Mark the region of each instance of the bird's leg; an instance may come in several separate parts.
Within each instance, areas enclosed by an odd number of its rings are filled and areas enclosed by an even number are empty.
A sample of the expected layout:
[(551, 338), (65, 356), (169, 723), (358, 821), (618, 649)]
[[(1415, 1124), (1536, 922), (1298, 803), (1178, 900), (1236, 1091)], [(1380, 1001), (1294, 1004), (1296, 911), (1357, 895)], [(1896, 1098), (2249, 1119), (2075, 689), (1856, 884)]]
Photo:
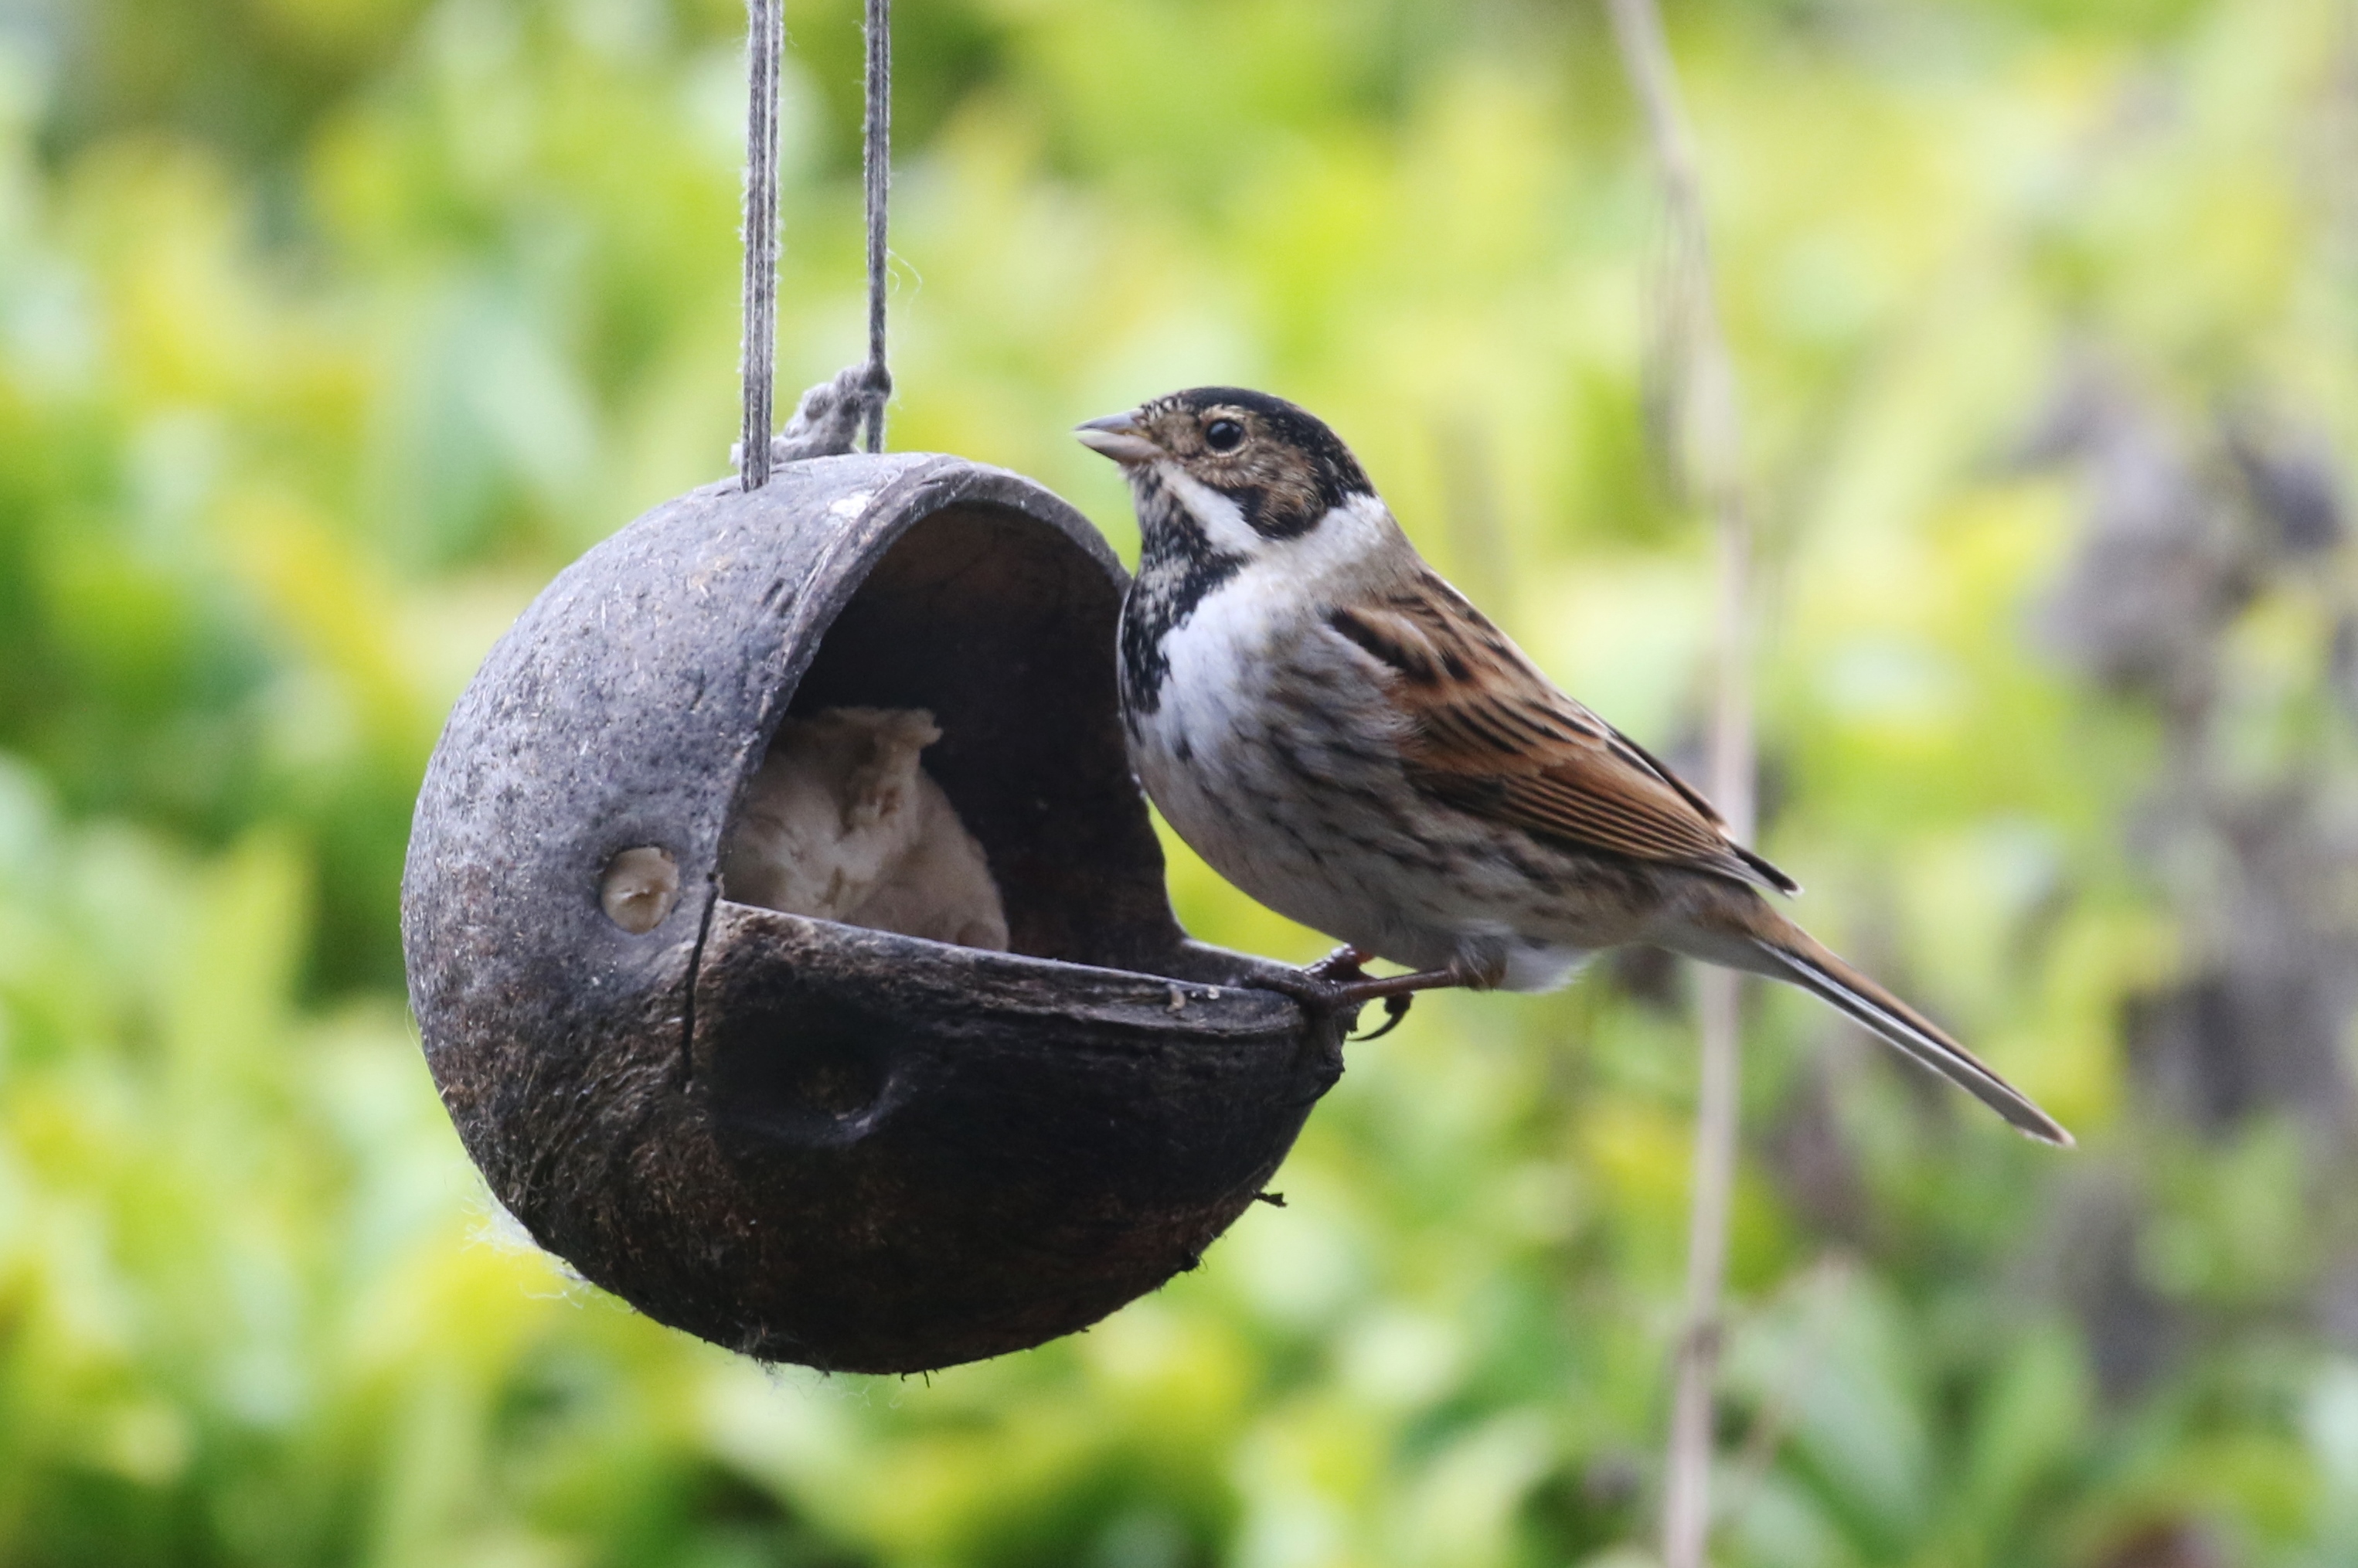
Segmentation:
[(1383, 1001), (1388, 1019), (1385, 1024), (1363, 1039), (1375, 1039), (1390, 1031), (1404, 1018), (1415, 992), (1444, 988), (1490, 989), (1503, 978), (1497, 966), (1477, 968), (1460, 959), (1444, 968), (1382, 977), (1367, 977), (1361, 967), (1373, 955), (1347, 945), (1298, 974), (1270, 978), (1258, 983), (1292, 996), (1306, 1008), (1325, 1013), (1357, 1009), (1369, 1001)]
[(1418, 991), (1449, 988), (1488, 989), (1496, 984), (1498, 978), (1456, 962), (1444, 968), (1381, 977), (1365, 977), (1331, 983), (1329, 989), (1335, 1006), (1352, 1006), (1377, 1000), (1407, 999)]

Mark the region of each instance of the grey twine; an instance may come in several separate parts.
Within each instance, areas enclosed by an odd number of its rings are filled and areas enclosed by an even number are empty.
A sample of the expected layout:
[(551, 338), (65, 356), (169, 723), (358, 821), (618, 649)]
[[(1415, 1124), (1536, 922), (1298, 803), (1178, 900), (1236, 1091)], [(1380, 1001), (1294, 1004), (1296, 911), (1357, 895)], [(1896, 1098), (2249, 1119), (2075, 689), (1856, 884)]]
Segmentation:
[(780, 0), (749, 0), (749, 111), (744, 218), (743, 419), (736, 454), (744, 491), (765, 485), (775, 463), (849, 451), (864, 424), (868, 450), (881, 451), (892, 382), (886, 361), (886, 281), (890, 178), (891, 0), (865, 0), (865, 114), (863, 141), (869, 344), (867, 360), (807, 390), (784, 432), (772, 438), (778, 243), (778, 75), (783, 32)]

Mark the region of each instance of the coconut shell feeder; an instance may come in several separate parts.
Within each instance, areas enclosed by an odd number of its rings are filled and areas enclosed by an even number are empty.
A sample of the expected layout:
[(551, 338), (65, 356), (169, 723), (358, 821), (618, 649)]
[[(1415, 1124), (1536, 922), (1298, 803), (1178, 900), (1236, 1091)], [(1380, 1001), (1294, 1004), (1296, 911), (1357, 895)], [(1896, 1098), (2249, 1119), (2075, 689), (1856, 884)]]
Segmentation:
[[(1124, 575), (1093, 526), (1052, 494), (1016, 475), (949, 457), (850, 455), (787, 464), (759, 492), (720, 483), (657, 507), (566, 570), (493, 650), (450, 718), (420, 795), (403, 904), (414, 1003), (434, 1075), (467, 1148), (495, 1193), (540, 1243), (655, 1319), (760, 1357), (863, 1372), (923, 1370), (1028, 1346), (1086, 1325), (1185, 1268), (1251, 1202), (1340, 1068), (1338, 1026), (1251, 982), (1272, 967), (1189, 942), (1169, 910), (1159, 847), (1123, 752), (1110, 655)], [(989, 953), (749, 907), (722, 898), (716, 864), (732, 804), (784, 715), (849, 704), (930, 709), (944, 733), (925, 762), (984, 849), (1006, 903), (1011, 952)], [(650, 929), (627, 930), (600, 900), (610, 866), (645, 849), (676, 863), (678, 894)]]
[[(1190, 941), (1169, 908), (1162, 857), (1120, 728), (1113, 649), (1126, 574), (1086, 517), (1021, 475), (948, 456), (883, 454), (883, 131), (890, 46), (884, 0), (869, 0), (870, 360), (809, 393), (784, 437), (771, 440), (777, 0), (754, 0), (748, 203), (746, 417), (739, 475), (657, 506), (566, 568), (492, 651), (449, 719), (418, 797), (401, 907), (412, 1003), (443, 1101), (492, 1191), (542, 1246), (654, 1319), (760, 1358), (870, 1373), (922, 1371), (1027, 1347), (1086, 1326), (1189, 1267), (1260, 1192), (1340, 1066), (1344, 1014), (1308, 1011), (1274, 989), (1294, 971)], [(790, 737), (866, 712), (923, 743), (924, 788), (992, 903), (982, 924), (1002, 952), (740, 903), (733, 837)]]

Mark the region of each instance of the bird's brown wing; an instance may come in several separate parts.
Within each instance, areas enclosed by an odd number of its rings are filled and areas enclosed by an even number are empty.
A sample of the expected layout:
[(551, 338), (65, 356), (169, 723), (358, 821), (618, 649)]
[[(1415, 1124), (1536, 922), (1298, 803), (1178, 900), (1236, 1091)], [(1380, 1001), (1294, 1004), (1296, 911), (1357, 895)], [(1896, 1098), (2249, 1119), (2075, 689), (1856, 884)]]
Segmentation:
[(1799, 886), (1768, 861), (1733, 842), (1711, 805), (1645, 750), (1553, 687), (1496, 627), (1440, 579), (1428, 574), (1394, 595), (1330, 612), (1327, 624), (1390, 672), (1391, 695), (1410, 720), (1404, 748), (1411, 783), (1435, 801), (1574, 849), (1687, 867), (1790, 893)]

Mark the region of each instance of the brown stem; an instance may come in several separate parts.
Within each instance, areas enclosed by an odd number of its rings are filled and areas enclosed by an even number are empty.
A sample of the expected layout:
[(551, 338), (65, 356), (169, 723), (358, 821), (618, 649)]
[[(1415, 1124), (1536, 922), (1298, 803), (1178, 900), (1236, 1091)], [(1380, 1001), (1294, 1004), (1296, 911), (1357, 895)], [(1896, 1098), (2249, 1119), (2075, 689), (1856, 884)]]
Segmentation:
[[(1741, 437), (1732, 362), (1714, 297), (1698, 165), (1677, 92), (1675, 74), (1655, 0), (1606, 0), (1629, 81), (1641, 104), (1661, 185), (1667, 232), (1656, 353), (1675, 401), (1668, 428), (1672, 470), (1714, 516), (1718, 549), (1718, 653), (1710, 773), (1713, 795), (1737, 839), (1748, 840), (1753, 828), (1755, 772), (1748, 681), (1751, 541), (1741, 473)], [(1663, 1502), (1662, 1547), (1665, 1568), (1703, 1568), (1709, 1539), (1714, 1392), (1718, 1364), (1730, 1201), (1736, 1164), (1740, 1056), (1740, 982), (1732, 972), (1712, 968), (1700, 978), (1701, 1056), (1683, 1332), (1678, 1337)]]

